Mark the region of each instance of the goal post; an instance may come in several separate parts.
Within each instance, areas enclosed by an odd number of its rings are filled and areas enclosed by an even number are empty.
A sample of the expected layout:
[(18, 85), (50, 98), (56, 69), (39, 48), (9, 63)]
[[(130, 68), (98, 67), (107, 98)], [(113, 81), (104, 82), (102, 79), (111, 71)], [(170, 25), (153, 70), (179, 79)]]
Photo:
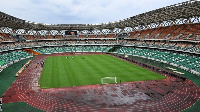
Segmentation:
[(101, 78), (101, 83), (104, 84), (113, 84), (117, 83), (117, 78), (115, 77), (105, 77)]

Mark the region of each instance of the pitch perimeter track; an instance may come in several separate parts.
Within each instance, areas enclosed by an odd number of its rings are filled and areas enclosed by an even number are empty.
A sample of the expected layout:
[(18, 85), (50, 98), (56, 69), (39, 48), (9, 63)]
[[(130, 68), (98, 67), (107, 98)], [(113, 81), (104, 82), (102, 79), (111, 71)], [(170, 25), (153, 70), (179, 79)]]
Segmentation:
[(45, 111), (65, 111), (70, 112), (79, 111), (83, 112), (94, 111), (108, 111), (112, 112), (121, 111), (119, 112), (128, 111), (135, 111), (139, 112), (150, 111), (161, 111), (165, 112), (174, 111), (180, 111), (188, 108), (194, 104), (198, 100), (200, 96), (200, 91), (198, 87), (194, 83), (188, 79), (184, 81), (178, 78), (163, 74), (168, 78), (163, 80), (149, 81), (141, 81), (125, 83), (120, 84), (102, 85), (94, 85), (71, 87), (58, 88), (46, 89), (41, 89), (38, 85), (39, 80), (42, 72), (42, 67), (38, 65), (38, 62), (44, 61), (48, 56), (76, 55), (82, 55), (103, 54), (101, 53), (64, 53), (61, 54), (43, 55), (37, 56), (34, 58), (28, 68), (22, 73), (5, 93), (2, 98), (4, 103), (24, 101), (25, 102), (32, 106)]

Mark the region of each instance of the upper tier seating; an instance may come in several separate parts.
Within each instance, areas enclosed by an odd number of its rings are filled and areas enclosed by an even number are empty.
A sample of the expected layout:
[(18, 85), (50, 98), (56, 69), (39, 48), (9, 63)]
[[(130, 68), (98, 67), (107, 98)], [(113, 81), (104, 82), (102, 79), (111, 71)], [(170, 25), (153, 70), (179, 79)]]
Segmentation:
[(193, 53), (200, 54), (200, 46), (198, 44), (192, 43), (173, 42), (157, 41), (134, 41), (126, 40), (125, 42), (124, 40), (124, 45), (140, 46), (152, 48), (151, 47), (157, 48), (174, 50), (179, 51), (188, 52)]
[(198, 24), (189, 24), (175, 25), (171, 26), (161, 27), (150, 29), (136, 31), (130, 32), (130, 37), (128, 38), (141, 39), (162, 39), (179, 40), (195, 40), (195, 39), (200, 33), (200, 23), (196, 23)]

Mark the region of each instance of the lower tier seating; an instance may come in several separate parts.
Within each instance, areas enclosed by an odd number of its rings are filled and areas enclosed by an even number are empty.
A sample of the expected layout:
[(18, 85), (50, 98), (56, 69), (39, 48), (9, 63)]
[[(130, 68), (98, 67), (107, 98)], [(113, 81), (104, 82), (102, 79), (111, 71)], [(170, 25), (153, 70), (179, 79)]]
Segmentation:
[(32, 55), (28, 53), (21, 50), (17, 50), (19, 51), (14, 51), (5, 53), (1, 53), (0, 56), (0, 67), (13, 62), (16, 61), (23, 59), (21, 58), (26, 58), (31, 56)]
[(122, 47), (116, 51), (116, 53), (120, 53), (138, 56), (146, 58), (149, 58), (155, 60), (160, 61), (171, 64), (173, 65), (189, 71), (198, 75), (199, 77), (200, 75), (200, 59), (199, 57), (186, 54), (181, 54), (165, 51), (156, 50), (146, 49), (137, 48), (127, 47)]
[(48, 54), (57, 53), (72, 52), (108, 52), (109, 50), (110, 49), (113, 47), (109, 46), (72, 46), (70, 47), (54, 47), (42, 48), (38, 48), (32, 49), (35, 51), (42, 54)]

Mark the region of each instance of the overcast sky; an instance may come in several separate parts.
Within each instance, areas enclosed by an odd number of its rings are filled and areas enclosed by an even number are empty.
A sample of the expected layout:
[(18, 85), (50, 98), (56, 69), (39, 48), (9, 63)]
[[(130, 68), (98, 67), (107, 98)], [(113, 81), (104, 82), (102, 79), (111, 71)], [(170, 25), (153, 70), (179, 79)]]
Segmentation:
[(91, 24), (104, 23), (116, 21), (127, 18), (146, 12), (156, 9), (175, 4), (180, 3), (185, 1), (187, 0), (1, 0), (0, 3), (0, 11), (24, 20), (28, 20), (28, 21), (40, 23), (57, 24)]

